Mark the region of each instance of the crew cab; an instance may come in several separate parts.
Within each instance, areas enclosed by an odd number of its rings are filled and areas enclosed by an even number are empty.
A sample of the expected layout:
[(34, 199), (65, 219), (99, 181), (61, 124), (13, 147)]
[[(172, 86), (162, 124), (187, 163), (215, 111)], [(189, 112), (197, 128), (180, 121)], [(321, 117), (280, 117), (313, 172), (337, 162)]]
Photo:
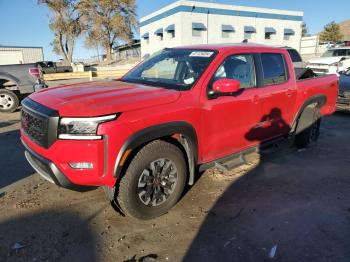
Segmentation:
[(203, 45), (166, 49), (143, 62), (117, 81), (93, 82), (76, 84), (44, 90), (34, 94), (22, 102), (21, 136), (27, 160), (38, 173), (49, 181), (63, 187), (81, 191), (100, 186), (104, 187), (111, 202), (115, 203), (125, 214), (141, 219), (149, 219), (166, 213), (180, 198), (186, 184), (193, 185), (197, 173), (217, 165), (229, 169), (232, 162), (243, 162), (253, 152), (260, 150), (264, 145), (283, 138), (293, 139), (298, 147), (307, 146), (310, 140), (318, 137), (321, 117), (334, 113), (338, 89), (338, 79), (336, 75), (314, 76), (308, 79), (297, 80), (289, 54), (285, 49), (249, 44), (231, 44), (227, 45)]
[(339, 77), (339, 72), (344, 71), (348, 68), (350, 67), (350, 48), (349, 46), (346, 46), (342, 47), (332, 48), (326, 51), (321, 57), (310, 60), (307, 64), (307, 67), (311, 69), (317, 74), (337, 74)]

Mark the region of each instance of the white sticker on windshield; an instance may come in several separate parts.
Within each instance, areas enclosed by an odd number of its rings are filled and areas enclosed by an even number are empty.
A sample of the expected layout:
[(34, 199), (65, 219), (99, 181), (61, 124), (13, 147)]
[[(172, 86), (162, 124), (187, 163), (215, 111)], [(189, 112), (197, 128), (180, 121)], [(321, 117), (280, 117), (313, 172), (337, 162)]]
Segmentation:
[(188, 56), (193, 57), (204, 57), (208, 58), (212, 56), (214, 52), (202, 51), (195, 51), (193, 52)]

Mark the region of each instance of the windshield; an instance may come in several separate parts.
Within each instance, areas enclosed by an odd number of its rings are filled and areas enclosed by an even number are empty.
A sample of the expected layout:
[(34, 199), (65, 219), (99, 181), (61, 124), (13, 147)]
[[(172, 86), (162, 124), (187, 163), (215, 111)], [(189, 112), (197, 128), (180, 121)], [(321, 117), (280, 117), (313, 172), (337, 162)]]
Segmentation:
[(175, 49), (165, 49), (160, 53), (155, 55), (148, 59), (125, 76), (121, 81), (157, 86), (179, 90), (186, 90), (191, 89), (209, 65), (216, 55), (216, 51), (212, 50)]

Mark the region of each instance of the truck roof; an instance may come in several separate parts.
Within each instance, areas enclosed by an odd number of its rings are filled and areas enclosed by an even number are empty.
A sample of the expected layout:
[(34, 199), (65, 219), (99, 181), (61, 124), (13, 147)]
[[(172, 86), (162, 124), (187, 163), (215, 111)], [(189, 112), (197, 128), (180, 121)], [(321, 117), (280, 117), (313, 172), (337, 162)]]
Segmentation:
[(251, 43), (227, 43), (225, 44), (206, 44), (194, 45), (190, 45), (178, 47), (176, 48), (183, 49), (187, 49), (212, 50), (223, 51), (227, 49), (237, 48), (240, 49), (254, 49), (254, 48), (270, 50), (279, 50), (284, 48), (279, 47), (275, 47), (261, 44)]

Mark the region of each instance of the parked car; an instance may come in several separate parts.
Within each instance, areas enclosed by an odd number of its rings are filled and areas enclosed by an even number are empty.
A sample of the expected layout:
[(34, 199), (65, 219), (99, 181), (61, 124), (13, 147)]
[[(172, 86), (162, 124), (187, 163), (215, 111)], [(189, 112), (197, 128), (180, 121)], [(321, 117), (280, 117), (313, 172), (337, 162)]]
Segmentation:
[(232, 169), (232, 163), (244, 163), (248, 155), (281, 138), (290, 137), (298, 147), (305, 147), (313, 139), (317, 139), (322, 116), (332, 114), (335, 110), (338, 88), (338, 77), (334, 75), (318, 77), (297, 81), (291, 58), (285, 49), (246, 44), (204, 45), (167, 49), (138, 65), (118, 81), (93, 82), (53, 88), (35, 93), (23, 101), (21, 134), (27, 160), (40, 175), (56, 185), (75, 190), (85, 190), (91, 187), (104, 186), (108, 196), (125, 214), (141, 219), (148, 219), (164, 214), (180, 199), (186, 183), (193, 186), (197, 170), (203, 171), (214, 166), (219, 166), (224, 169)]
[(9, 113), (15, 111), (18, 107), (21, 99), (30, 94), (34, 92), (42, 89), (47, 87), (42, 78), (41, 73), (36, 64), (17, 64), (15, 65), (0, 65), (0, 112), (4, 112)]
[(350, 67), (350, 46), (343, 46), (345, 47), (333, 48), (332, 48), (328, 50), (319, 58), (313, 59), (308, 62), (307, 67), (313, 70), (315, 73), (320, 74), (335, 74), (339, 75), (339, 71), (344, 71), (345, 69)]
[(350, 69), (347, 69), (349, 70), (340, 73), (339, 82), (339, 90), (337, 102), (337, 110), (342, 111), (344, 110), (349, 111), (350, 109)]
[(43, 74), (58, 73), (73, 72), (72, 66), (68, 66), (60, 65), (57, 63), (50, 61), (43, 61), (37, 63)]

